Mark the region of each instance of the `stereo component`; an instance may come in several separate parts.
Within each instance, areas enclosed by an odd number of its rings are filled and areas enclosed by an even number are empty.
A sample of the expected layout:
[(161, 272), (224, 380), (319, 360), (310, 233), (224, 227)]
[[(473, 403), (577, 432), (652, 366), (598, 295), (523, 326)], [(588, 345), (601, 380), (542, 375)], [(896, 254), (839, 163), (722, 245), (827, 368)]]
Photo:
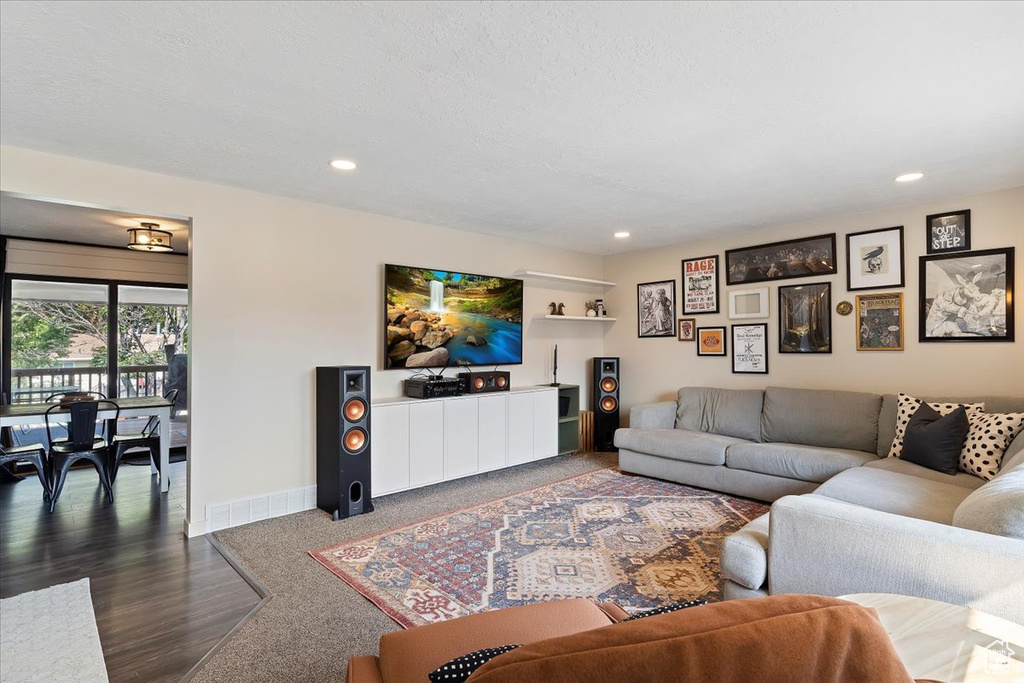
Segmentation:
[(614, 434), (619, 427), (620, 371), (618, 357), (597, 357), (593, 359), (591, 397), (594, 416), (594, 450), (600, 452), (615, 451)]
[(511, 386), (510, 379), (510, 373), (507, 371), (490, 371), (459, 373), (459, 378), (463, 381), (463, 385), (466, 392), (471, 394), (509, 391)]
[(316, 368), (317, 424), (316, 444), (317, 452), (317, 507), (332, 514), (334, 520), (373, 511), (371, 489), (370, 374), (370, 366), (337, 366)]
[(403, 387), (404, 396), (415, 398), (436, 398), (458, 396), (466, 393), (463, 389), (463, 382), (458, 378), (446, 378), (438, 375), (428, 378), (413, 378), (404, 380)]

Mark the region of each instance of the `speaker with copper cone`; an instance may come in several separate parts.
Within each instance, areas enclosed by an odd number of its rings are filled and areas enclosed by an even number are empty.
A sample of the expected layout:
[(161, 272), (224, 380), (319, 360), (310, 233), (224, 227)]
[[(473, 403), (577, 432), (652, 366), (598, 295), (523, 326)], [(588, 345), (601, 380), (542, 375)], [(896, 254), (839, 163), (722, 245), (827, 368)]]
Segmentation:
[(338, 366), (334, 367), (318, 367), (316, 371), (317, 415), (317, 506), (332, 514), (333, 519), (337, 520), (373, 510), (371, 494), (370, 370), (369, 366)]
[(619, 357), (598, 357), (593, 359), (591, 397), (594, 416), (594, 447), (596, 451), (614, 451), (614, 433), (619, 427), (619, 392), (620, 386)]

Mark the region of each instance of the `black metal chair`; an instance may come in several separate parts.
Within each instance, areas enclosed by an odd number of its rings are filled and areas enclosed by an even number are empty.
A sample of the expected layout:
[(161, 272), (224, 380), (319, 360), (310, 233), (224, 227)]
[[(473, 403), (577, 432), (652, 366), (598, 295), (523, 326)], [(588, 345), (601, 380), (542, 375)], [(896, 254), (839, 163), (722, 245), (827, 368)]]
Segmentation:
[[(113, 437), (111, 444), (111, 448), (113, 456), (110, 466), (111, 486), (115, 480), (123, 458), (127, 451), (138, 448), (147, 450), (150, 456), (150, 460), (161, 475), (160, 468), (160, 424), (158, 416), (153, 415), (147, 422), (139, 433), (119, 434)], [(172, 389), (163, 395), (172, 404), (171, 413), (172, 419), (176, 413), (176, 409), (173, 405), (178, 394), (178, 389)]]
[[(47, 433), (50, 444), (48, 456), (51, 485), (50, 512), (54, 510), (64, 485), (68, 471), (73, 464), (81, 460), (88, 460), (94, 464), (99, 474), (100, 482), (106, 493), (109, 502), (113, 501), (109, 472), (109, 446), (105, 439), (96, 437), (97, 415), (102, 405), (104, 410), (112, 408), (115, 412), (113, 419), (118, 419), (120, 408), (115, 402), (107, 400), (98, 401), (81, 401), (62, 406), (58, 404), (50, 407), (45, 414)], [(69, 413), (66, 424), (69, 438), (65, 441), (54, 441), (51, 434), (52, 424), (62, 417), (65, 410)]]
[(43, 488), (43, 500), (49, 500), (51, 488), (47, 472), (46, 451), (43, 445), (37, 443), (27, 445), (8, 447), (0, 446), (0, 465), (3, 465), (20, 461), (28, 461), (34, 466)]

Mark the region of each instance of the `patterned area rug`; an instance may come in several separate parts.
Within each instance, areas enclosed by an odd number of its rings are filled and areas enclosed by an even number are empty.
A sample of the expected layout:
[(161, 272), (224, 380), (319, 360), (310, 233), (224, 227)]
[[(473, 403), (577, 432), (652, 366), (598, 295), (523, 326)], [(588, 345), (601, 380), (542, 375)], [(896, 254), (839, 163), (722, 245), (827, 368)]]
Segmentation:
[(613, 601), (630, 613), (703, 596), (710, 601), (721, 600), (718, 556), (723, 538), (769, 509), (762, 504), (709, 491), (622, 473), (609, 467), (371, 536), (309, 552), (311, 556), (356, 589), (402, 626), (408, 627), (505, 607), (562, 598), (587, 598), (598, 602)]

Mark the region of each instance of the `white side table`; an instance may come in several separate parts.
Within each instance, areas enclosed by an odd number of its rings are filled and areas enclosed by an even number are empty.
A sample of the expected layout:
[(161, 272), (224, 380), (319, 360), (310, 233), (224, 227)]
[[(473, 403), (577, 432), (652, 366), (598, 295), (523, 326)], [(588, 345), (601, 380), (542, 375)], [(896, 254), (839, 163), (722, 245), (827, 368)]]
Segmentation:
[(1024, 626), (972, 609), (928, 599), (889, 594), (862, 593), (839, 597), (875, 609), (912, 677), (954, 682), (1024, 682)]

